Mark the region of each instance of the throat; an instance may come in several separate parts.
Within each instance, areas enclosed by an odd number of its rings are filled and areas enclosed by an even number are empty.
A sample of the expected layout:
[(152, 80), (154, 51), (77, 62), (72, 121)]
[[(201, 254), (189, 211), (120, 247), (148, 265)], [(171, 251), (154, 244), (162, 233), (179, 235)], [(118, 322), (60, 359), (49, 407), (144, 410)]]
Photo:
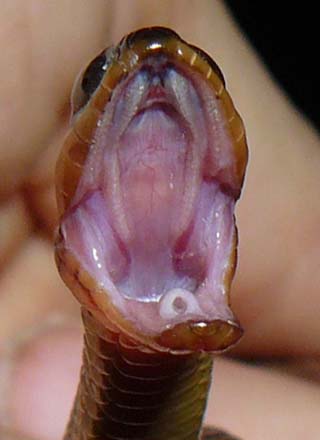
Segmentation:
[[(153, 351), (146, 347), (135, 344), (120, 334), (112, 327), (101, 326), (88, 312), (83, 311), (83, 320), (85, 329), (84, 362), (76, 399), (65, 439), (79, 440), (79, 432), (85, 434), (86, 438), (106, 439), (131, 438), (144, 440), (168, 438), (185, 439), (198, 440), (211, 380), (212, 359), (211, 355), (200, 353), (180, 356)], [(89, 408), (84, 417), (82, 407)], [(187, 411), (194, 407), (198, 411)], [(73, 422), (78, 422), (75, 430)]]

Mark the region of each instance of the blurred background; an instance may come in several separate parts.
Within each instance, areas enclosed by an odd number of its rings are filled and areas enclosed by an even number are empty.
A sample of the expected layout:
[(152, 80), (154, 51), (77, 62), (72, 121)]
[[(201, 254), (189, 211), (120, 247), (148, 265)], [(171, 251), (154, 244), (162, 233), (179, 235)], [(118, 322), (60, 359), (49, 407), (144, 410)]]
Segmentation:
[(249, 0), (225, 0), (234, 17), (273, 75), (300, 110), (314, 123), (318, 130), (320, 129), (319, 92), (319, 65), (318, 60), (319, 52), (316, 31), (318, 26), (317, 19), (317, 12), (310, 1), (303, 5), (293, 1), (285, 7), (278, 7), (279, 3), (274, 1), (264, 2), (253, 2)]

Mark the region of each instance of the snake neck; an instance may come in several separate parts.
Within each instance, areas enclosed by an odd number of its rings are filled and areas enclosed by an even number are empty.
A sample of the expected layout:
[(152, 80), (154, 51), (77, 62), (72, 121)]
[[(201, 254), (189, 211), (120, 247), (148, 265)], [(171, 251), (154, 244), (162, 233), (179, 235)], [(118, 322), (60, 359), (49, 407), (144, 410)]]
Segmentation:
[(88, 311), (83, 311), (83, 319), (85, 329), (83, 359), (80, 382), (70, 420), (64, 440), (112, 440), (128, 439), (143, 440), (183, 439), (194, 440), (199, 438), (211, 377), (212, 359), (210, 355), (204, 354), (175, 355), (153, 351), (130, 340), (111, 326), (107, 328), (101, 326)]

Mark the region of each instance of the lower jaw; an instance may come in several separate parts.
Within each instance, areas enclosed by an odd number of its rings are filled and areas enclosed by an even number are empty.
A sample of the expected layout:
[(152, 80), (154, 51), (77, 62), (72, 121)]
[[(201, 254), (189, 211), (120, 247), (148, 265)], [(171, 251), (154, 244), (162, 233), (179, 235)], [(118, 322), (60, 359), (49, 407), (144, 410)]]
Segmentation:
[[(107, 238), (102, 240), (103, 246), (111, 248), (116, 245), (112, 233), (106, 231), (105, 222), (109, 215), (100, 209), (92, 213), (87, 206), (89, 199), (78, 206), (63, 219), (56, 249), (58, 264), (67, 284), (84, 305), (88, 307), (102, 322), (105, 318), (130, 335), (150, 344), (155, 344), (166, 350), (193, 350), (220, 351), (235, 343), (241, 335), (241, 331), (228, 305), (228, 293), (235, 266), (236, 233), (234, 228), (232, 207), (219, 202), (212, 212), (206, 213), (211, 201), (210, 197), (203, 197), (195, 218), (195, 223), (203, 223), (204, 218), (214, 218), (214, 214), (218, 214), (219, 221), (223, 223), (223, 228), (214, 225), (203, 229), (203, 236), (191, 233), (187, 244), (181, 244), (176, 252), (194, 252), (191, 242), (203, 242), (208, 235), (215, 237), (219, 231), (223, 246), (218, 246), (213, 261), (215, 265), (212, 270), (219, 273), (211, 275), (215, 281), (219, 281), (214, 287), (209, 280), (193, 292), (176, 286), (176, 281), (167, 284), (166, 290), (158, 298), (125, 295), (121, 286), (115, 285), (107, 275), (109, 267), (98, 266), (93, 256), (96, 249), (99, 256), (104, 255), (104, 248), (99, 250), (100, 243), (91, 224), (100, 231), (98, 236), (103, 232)], [(149, 292), (149, 285), (153, 286), (153, 278), (149, 276), (144, 278), (140, 276), (141, 280), (150, 279), (148, 284), (139, 282), (133, 292), (139, 292), (142, 285)], [(145, 259), (146, 263), (140, 265), (135, 274), (146, 274), (153, 263)], [(174, 310), (174, 298), (182, 300), (182, 309)], [(224, 201), (227, 196), (219, 194), (215, 199)], [(161, 270), (165, 266), (158, 264), (158, 272), (167, 279)], [(182, 273), (182, 269), (188, 270), (188, 260), (185, 266), (176, 268)], [(142, 250), (148, 241), (141, 240)], [(181, 290), (178, 296), (171, 293)], [(106, 206), (101, 202), (94, 206)], [(228, 215), (224, 215), (223, 210), (227, 210)], [(208, 184), (204, 186), (211, 191)], [(195, 226), (194, 230), (202, 230)], [(133, 284), (129, 277), (129, 285)]]
[(149, 334), (140, 330), (118, 310), (112, 303), (106, 292), (101, 289), (90, 275), (84, 270), (71, 252), (65, 248), (63, 239), (59, 233), (56, 245), (56, 252), (55, 256), (58, 268), (61, 276), (74, 295), (80, 302), (105, 328), (116, 332), (120, 332), (138, 343), (162, 352), (185, 353), (197, 351), (220, 352), (237, 343), (242, 336), (243, 330), (235, 319), (224, 320), (215, 318), (211, 321), (197, 320), (189, 320), (164, 329), (157, 333)]

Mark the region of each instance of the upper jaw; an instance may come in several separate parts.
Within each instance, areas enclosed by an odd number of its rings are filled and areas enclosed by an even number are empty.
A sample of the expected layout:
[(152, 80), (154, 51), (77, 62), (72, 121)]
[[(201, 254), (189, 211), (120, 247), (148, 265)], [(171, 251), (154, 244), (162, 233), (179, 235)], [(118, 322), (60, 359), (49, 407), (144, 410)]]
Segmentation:
[[(118, 138), (121, 137), (135, 116), (154, 107), (162, 107), (164, 111), (170, 111), (180, 118), (182, 124), (192, 127), (192, 115), (186, 111), (183, 111), (185, 104), (175, 89), (171, 76), (177, 75), (177, 71), (174, 65), (170, 64), (170, 68), (165, 61), (164, 63), (158, 66), (158, 70), (146, 71), (143, 67), (129, 77), (119, 88), (118, 99), (113, 112), (119, 119), (119, 115), (123, 114), (126, 121), (118, 130)], [(190, 81), (183, 72), (179, 72), (179, 79), (186, 83)]]

